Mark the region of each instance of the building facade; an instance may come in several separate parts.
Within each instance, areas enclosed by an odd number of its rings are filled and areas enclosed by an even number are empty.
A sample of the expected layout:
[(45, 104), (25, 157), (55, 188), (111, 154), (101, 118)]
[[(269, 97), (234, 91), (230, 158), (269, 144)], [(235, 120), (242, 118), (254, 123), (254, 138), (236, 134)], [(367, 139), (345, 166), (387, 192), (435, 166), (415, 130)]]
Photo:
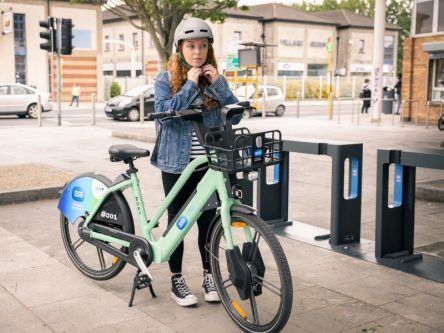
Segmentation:
[[(71, 96), (71, 88), (74, 83), (78, 83), (81, 87), (81, 100), (91, 100), (91, 93), (96, 93), (99, 99), (103, 99), (102, 75), (97, 75), (101, 72), (102, 64), (102, 57), (101, 32), (102, 20), (100, 7), (91, 3), (73, 5), (66, 1), (27, 0), (9, 1), (0, 1), (0, 23), (3, 31), (0, 37), (0, 58), (2, 65), (2, 71), (0, 71), (0, 82), (5, 83), (18, 82), (36, 87), (44, 91), (53, 92), (55, 97), (57, 82), (56, 60), (50, 59), (49, 53), (40, 49), (40, 43), (45, 42), (38, 34), (45, 29), (39, 27), (39, 20), (46, 20), (48, 16), (59, 18), (71, 18), (74, 25), (73, 32), (74, 37), (73, 41), (74, 49), (73, 54), (69, 56), (63, 56), (62, 65), (62, 100), (67, 101)], [(52, 65), (52, 81), (50, 73), (51, 63)]]
[[(419, 121), (423, 123), (426, 119), (427, 106), (427, 102), (432, 102), (429, 111), (429, 118), (431, 123), (436, 123), (441, 111), (440, 103), (444, 103), (444, 0), (416, 0), (413, 5), (411, 36), (405, 40), (404, 45), (402, 91), (402, 98), (406, 100), (414, 100), (418, 102), (419, 106)], [(406, 117), (416, 121), (416, 111), (415, 106), (407, 105), (404, 113)]]
[[(222, 24), (211, 24), (215, 38), (215, 51), (220, 71), (230, 69), (229, 58), (237, 55), (237, 50), (243, 48), (242, 43), (261, 43), (267, 45), (262, 53), (265, 74), (273, 76), (323, 76), (327, 74), (329, 54), (327, 47), (328, 43), (332, 43), (332, 71), (339, 75), (371, 75), (373, 48), (373, 20), (347, 11), (336, 11), (312, 14), (303, 12), (282, 4), (267, 4), (263, 5), (250, 6), (248, 12), (235, 9), (226, 9), (226, 21)], [(104, 50), (104, 74), (118, 76), (129, 76), (131, 51), (139, 46), (135, 55), (137, 71), (142, 71), (142, 63), (150, 62), (152, 71), (156, 73), (157, 53), (151, 42), (148, 33), (144, 34), (144, 61), (141, 61), (142, 52), (140, 48), (141, 32), (125, 21), (108, 12), (104, 12), (104, 40), (112, 40)], [(395, 74), (397, 58), (396, 52), (400, 27), (387, 23), (384, 72), (391, 75)], [(119, 40), (134, 46), (126, 48), (123, 43), (119, 44)]]

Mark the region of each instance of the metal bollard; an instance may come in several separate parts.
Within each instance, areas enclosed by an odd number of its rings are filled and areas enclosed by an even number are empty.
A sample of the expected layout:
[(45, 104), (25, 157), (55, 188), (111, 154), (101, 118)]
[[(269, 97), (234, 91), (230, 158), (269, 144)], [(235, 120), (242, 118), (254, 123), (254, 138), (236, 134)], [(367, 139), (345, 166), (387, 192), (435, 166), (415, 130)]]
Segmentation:
[(297, 92), (297, 96), (296, 94), (297, 98), (296, 111), (296, 117), (299, 118), (300, 116), (300, 98), (301, 96), (300, 92)]
[(95, 126), (96, 124), (96, 94), (94, 93), (91, 94), (92, 108), (92, 126)]
[(37, 110), (38, 126), (41, 127), (42, 127), (42, 109), (41, 100), (41, 96), (39, 93), (37, 96)]
[(139, 105), (140, 119), (140, 123), (143, 124), (144, 122), (144, 96), (142, 93), (139, 97)]

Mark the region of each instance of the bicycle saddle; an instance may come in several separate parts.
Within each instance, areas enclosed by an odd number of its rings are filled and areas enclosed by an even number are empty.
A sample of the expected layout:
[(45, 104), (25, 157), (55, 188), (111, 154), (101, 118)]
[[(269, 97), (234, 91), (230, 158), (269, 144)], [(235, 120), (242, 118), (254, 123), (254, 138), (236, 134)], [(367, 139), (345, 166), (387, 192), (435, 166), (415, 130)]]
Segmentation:
[(124, 160), (132, 159), (140, 157), (146, 157), (150, 155), (150, 151), (146, 149), (139, 148), (133, 145), (127, 144), (121, 144), (117, 145), (112, 145), (109, 149), (110, 160), (113, 162), (126, 161)]

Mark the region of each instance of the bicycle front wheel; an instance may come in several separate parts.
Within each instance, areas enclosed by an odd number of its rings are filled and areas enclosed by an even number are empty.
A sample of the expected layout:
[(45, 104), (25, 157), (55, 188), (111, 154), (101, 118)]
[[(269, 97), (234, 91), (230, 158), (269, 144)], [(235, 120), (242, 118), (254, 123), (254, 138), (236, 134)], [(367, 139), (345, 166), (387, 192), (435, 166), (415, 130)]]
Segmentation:
[[(234, 246), (239, 248), (239, 255), (234, 259), (227, 250), (223, 226), (220, 219), (216, 224), (212, 233), (209, 246), (211, 266), (215, 284), (223, 305), (230, 316), (240, 328), (247, 332), (278, 332), (285, 326), (291, 313), (293, 297), (292, 281), (288, 263), (280, 243), (269, 226), (256, 216), (240, 213), (232, 213), (231, 220), (231, 230)], [(243, 267), (243, 279), (238, 276), (233, 268), (237, 264), (233, 261), (238, 261), (237, 267)]]

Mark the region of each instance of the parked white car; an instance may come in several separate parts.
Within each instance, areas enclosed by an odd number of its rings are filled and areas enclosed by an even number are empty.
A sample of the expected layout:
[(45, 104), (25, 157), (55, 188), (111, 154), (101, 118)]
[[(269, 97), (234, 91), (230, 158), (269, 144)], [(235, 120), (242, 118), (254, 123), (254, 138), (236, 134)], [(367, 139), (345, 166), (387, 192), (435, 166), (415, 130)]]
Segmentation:
[(41, 97), (42, 112), (47, 112), (52, 110), (51, 97), (49, 93), (42, 92), (36, 88), (16, 83), (18, 84), (0, 84), (0, 116), (5, 115), (17, 115), (21, 118), (28, 116), (31, 118), (37, 118), (38, 114), (37, 109), (38, 95), (42, 96)]
[[(263, 106), (264, 95), (265, 93), (265, 108), (266, 114), (272, 113), (279, 117), (284, 115), (286, 108), (285, 97), (282, 91), (279, 87), (267, 85), (267, 86), (259, 85), (258, 97), (257, 104), (257, 109), (246, 110), (244, 113), (244, 118), (248, 118), (256, 114), (261, 114)], [(248, 100), (252, 106), (253, 105), (255, 90), (255, 86), (251, 84), (237, 88), (234, 92), (235, 96), (241, 101)]]

